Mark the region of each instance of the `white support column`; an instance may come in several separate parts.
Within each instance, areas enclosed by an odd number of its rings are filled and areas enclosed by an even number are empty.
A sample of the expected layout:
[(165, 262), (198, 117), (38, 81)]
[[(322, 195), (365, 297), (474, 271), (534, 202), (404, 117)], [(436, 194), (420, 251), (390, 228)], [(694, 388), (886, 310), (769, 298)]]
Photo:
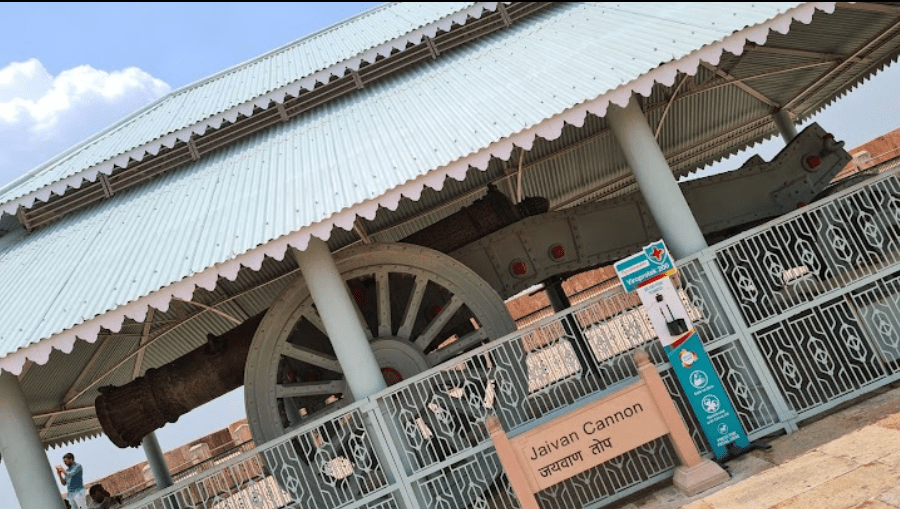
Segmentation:
[[(65, 490), (56, 477), (53, 469), (48, 461), (19, 383), (15, 376), (3, 371), (0, 375), (0, 455), (5, 463), (19, 504), (24, 509), (64, 509), (65, 505), (60, 494)], [(3, 505), (10, 505), (10, 501), (6, 501)]]
[(790, 114), (787, 110), (783, 109), (773, 115), (774, 122), (786, 144), (790, 143), (798, 134), (796, 127)]
[(360, 400), (386, 388), (386, 384), (363, 328), (357, 317), (357, 313), (345, 283), (338, 270), (327, 244), (318, 238), (311, 237), (306, 251), (293, 251), (314, 303), (323, 323), (354, 399)]
[(141, 444), (148, 461), (149, 466), (157, 486), (161, 490), (173, 485), (174, 482), (165, 460), (164, 455), (154, 431), (143, 437)]
[(666, 244), (676, 259), (682, 258), (698, 252), (707, 247), (704, 237), (684, 197), (645, 117), (633, 95), (624, 109), (611, 104), (605, 117), (633, 173)]

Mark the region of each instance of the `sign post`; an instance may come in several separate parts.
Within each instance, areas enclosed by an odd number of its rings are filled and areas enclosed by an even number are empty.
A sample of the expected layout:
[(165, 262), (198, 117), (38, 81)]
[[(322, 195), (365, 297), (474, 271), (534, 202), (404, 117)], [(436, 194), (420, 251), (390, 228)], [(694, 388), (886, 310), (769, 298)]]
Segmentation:
[(539, 509), (534, 494), (621, 455), (661, 436), (668, 435), (681, 463), (676, 469), (673, 481), (676, 487), (690, 497), (728, 480), (729, 476), (719, 465), (702, 457), (697, 450), (684, 423), (656, 369), (645, 352), (638, 350), (634, 357), (640, 381), (543, 425), (512, 437), (506, 435), (495, 415), (488, 416), (485, 423), (511, 486), (523, 509)]
[(691, 408), (696, 416), (717, 460), (724, 461), (735, 455), (753, 448), (740, 422), (706, 351), (670, 278), (677, 271), (663, 241), (659, 241), (645, 247), (643, 251), (620, 261), (615, 264), (615, 270), (627, 292), (636, 290), (671, 363), (677, 379), (687, 396)]

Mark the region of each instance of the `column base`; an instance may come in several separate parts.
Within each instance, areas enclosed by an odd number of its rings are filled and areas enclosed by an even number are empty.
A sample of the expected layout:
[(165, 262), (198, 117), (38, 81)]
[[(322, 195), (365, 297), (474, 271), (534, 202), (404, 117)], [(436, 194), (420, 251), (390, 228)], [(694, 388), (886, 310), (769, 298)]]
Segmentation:
[(691, 468), (680, 466), (676, 468), (673, 483), (680, 492), (689, 497), (700, 493), (725, 482), (730, 479), (730, 475), (718, 464), (708, 459), (704, 459), (699, 465)]

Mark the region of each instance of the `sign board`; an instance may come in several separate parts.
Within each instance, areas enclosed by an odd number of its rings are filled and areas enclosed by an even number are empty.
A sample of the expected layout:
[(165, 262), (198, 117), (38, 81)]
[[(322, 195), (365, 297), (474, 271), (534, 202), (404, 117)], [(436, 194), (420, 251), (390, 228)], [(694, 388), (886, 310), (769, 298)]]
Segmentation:
[(640, 381), (550, 422), (512, 438), (508, 438), (495, 415), (488, 416), (485, 423), (500, 461), (522, 509), (540, 509), (534, 494), (538, 492), (621, 455), (663, 435), (667, 435), (683, 464), (675, 469), (675, 486), (690, 496), (727, 480), (729, 476), (722, 468), (700, 456), (655, 366), (651, 363), (646, 352), (637, 351), (634, 356)]
[(510, 439), (513, 445), (520, 464), (525, 470), (534, 491), (539, 491), (600, 464), (668, 433), (668, 429), (659, 412), (645, 384), (636, 384), (569, 414), (565, 417)]
[[(669, 276), (676, 271), (663, 242), (659, 241), (646, 247), (642, 251), (615, 264), (616, 271), (628, 291), (636, 290), (660, 341), (663, 345), (677, 379), (687, 396), (688, 401), (717, 459), (724, 460), (729, 456), (729, 446), (743, 449), (749, 447), (750, 443), (733, 407), (684, 306), (683, 302)], [(641, 266), (646, 268), (634, 269)]]
[(694, 332), (677, 348), (666, 350), (677, 379), (687, 395), (690, 405), (717, 459), (723, 460), (729, 456), (728, 445), (732, 444), (739, 449), (744, 449), (751, 445), (719, 378), (708, 356), (698, 335)]
[(676, 270), (672, 259), (668, 252), (665, 243), (661, 240), (645, 247), (643, 251), (619, 261), (614, 264), (615, 270), (627, 292), (633, 291), (642, 284), (674, 274)]

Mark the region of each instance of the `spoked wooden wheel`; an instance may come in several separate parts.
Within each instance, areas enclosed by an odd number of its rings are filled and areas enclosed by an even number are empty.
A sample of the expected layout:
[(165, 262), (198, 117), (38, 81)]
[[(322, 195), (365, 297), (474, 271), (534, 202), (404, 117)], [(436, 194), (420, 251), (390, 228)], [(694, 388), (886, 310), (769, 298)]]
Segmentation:
[[(356, 310), (386, 381), (390, 385), (415, 375), (433, 366), (514, 330), (515, 326), (502, 300), (493, 289), (469, 268), (446, 255), (420, 246), (400, 244), (375, 244), (354, 247), (336, 255), (335, 260), (356, 305)], [(245, 404), (254, 439), (258, 444), (276, 438), (290, 429), (348, 404), (352, 398), (344, 382), (344, 368), (338, 362), (304, 281), (299, 277), (271, 306), (256, 333), (247, 361), (245, 375)]]

